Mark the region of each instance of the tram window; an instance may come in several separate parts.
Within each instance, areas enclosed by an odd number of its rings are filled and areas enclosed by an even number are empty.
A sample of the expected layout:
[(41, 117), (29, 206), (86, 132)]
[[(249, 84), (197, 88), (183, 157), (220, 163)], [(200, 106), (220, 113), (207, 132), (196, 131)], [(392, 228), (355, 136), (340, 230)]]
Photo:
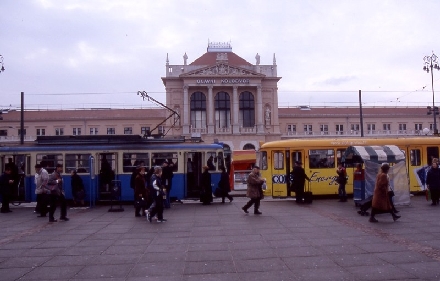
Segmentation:
[(261, 152), (261, 161), (260, 166), (262, 170), (267, 170), (268, 166), (267, 165), (267, 153), (268, 152), (265, 151)]
[(65, 157), (65, 173), (69, 173), (73, 170), (75, 170), (79, 173), (88, 173), (89, 171), (89, 157), (92, 155), (89, 153), (85, 154), (66, 154)]
[(414, 149), (410, 150), (410, 158), (411, 166), (420, 166), (421, 164), (421, 153), (420, 149)]
[(335, 159), (334, 150), (330, 149), (322, 149), (318, 150), (309, 150), (309, 168), (334, 168), (335, 166)]
[(62, 154), (37, 154), (36, 157), (36, 163), (40, 164), (44, 168), (46, 169), (49, 174), (54, 172), (52, 171), (54, 171), (57, 164), (63, 164), (63, 159)]
[(216, 152), (207, 152), (206, 155), (207, 159), (208, 159), (206, 164), (209, 168), (209, 170), (216, 170), (217, 165), (217, 161)]
[(275, 170), (283, 170), (284, 168), (284, 153), (282, 152), (274, 152), (273, 162), (274, 160), (273, 166)]
[(150, 168), (150, 160), (149, 153), (123, 153), (123, 172), (126, 173), (131, 173), (136, 166), (141, 165), (142, 161), (147, 172)]
[(166, 160), (169, 164), (171, 160), (172, 163), (173, 161), (173, 172), (176, 172), (178, 169), (178, 164), (177, 166), (178, 160), (178, 153), (176, 152), (161, 152), (159, 153), (151, 153), (152, 162), (154, 166), (162, 166), (162, 165)]
[(431, 165), (432, 165), (432, 160), (435, 158), (439, 159), (439, 151), (438, 147), (427, 147), (428, 163), (426, 164)]
[(224, 167), (224, 161), (223, 152), (219, 152), (217, 155), (217, 159), (218, 167), (221, 168), (219, 167)]
[(291, 156), (292, 166), (290, 167), (294, 167), (293, 163), (294, 164), (297, 160), (298, 161), (302, 162), (302, 152), (298, 151), (293, 151), (295, 152), (292, 152)]

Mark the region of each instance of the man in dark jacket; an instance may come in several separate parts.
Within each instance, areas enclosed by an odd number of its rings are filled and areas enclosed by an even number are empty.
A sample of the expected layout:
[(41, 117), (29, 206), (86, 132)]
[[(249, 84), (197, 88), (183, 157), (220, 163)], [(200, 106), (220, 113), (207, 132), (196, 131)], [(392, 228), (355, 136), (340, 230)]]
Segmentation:
[(426, 182), (427, 186), (431, 193), (432, 204), (433, 206), (439, 204), (440, 194), (440, 169), (437, 162), (433, 162), (432, 165), (431, 169), (428, 171), (427, 176)]
[(252, 172), (248, 175), (247, 182), (247, 191), (246, 196), (250, 199), (245, 206), (242, 207), (242, 209), (246, 214), (249, 213), (248, 210), (253, 204), (254, 206), (254, 214), (259, 215), (263, 213), (259, 211), (260, 203), (261, 198), (262, 200), (263, 194), (262, 185), (264, 184), (266, 180), (261, 177), (259, 172), (260, 170), (259, 166), (255, 165), (253, 166)]
[(6, 166), (5, 169), (4, 173), (0, 176), (0, 191), (2, 195), (2, 202), (1, 213), (7, 213), (12, 212), (9, 207), (10, 200), (12, 187), (13, 187), (14, 181), (12, 174), (12, 170), (10, 166)]
[(303, 203), (305, 179), (306, 180), (310, 181), (309, 177), (306, 175), (305, 171), (302, 167), (302, 162), (298, 161), (296, 161), (293, 169), (291, 173), (292, 185), (294, 192), (295, 190), (296, 196), (296, 203)]
[(56, 209), (57, 200), (60, 204), (60, 221), (68, 221), (67, 214), (67, 208), (64, 189), (63, 188), (63, 180), (61, 174), (63, 170), (63, 165), (57, 163), (55, 171), (49, 176), (48, 187), (51, 191), (49, 202), (50, 206), (49, 215), (49, 222), (54, 222), (58, 221), (54, 218), (54, 214)]

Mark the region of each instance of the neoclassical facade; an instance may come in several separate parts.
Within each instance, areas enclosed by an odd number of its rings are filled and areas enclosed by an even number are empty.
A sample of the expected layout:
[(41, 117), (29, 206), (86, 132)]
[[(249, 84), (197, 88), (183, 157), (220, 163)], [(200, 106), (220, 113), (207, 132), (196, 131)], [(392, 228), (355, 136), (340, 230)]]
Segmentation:
[(166, 66), (166, 75), (162, 79), (166, 89), (166, 105), (181, 114), (178, 133), (187, 137), (202, 136), (204, 140), (209, 142), (215, 139), (227, 144), (232, 149), (252, 148), (257, 149), (260, 141), (266, 141), (266, 135), (280, 136), (278, 114), (277, 83), (281, 78), (277, 76), (277, 68), (275, 54), (271, 65), (260, 65), (260, 55), (255, 56), (256, 63), (252, 64), (232, 52), (232, 48), (229, 43), (209, 43), (206, 53), (191, 63), (187, 63), (188, 57), (186, 53), (183, 57), (183, 65), (171, 65), (167, 55)]

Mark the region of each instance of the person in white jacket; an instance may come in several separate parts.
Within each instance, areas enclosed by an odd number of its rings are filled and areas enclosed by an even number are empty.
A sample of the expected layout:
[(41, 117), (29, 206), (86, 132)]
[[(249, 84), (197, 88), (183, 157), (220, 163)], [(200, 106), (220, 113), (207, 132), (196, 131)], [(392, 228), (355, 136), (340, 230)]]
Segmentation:
[(46, 217), (47, 213), (47, 204), (46, 195), (49, 190), (47, 188), (47, 184), (49, 177), (48, 173), (40, 164), (36, 164), (35, 167), (35, 187), (36, 185), (35, 191), (37, 203), (35, 209), (34, 213), (39, 213), (39, 217)]

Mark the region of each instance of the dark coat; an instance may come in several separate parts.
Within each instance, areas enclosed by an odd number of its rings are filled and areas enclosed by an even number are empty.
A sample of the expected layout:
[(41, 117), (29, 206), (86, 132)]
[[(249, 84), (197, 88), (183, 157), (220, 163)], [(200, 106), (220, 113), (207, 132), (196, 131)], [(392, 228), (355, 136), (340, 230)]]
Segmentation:
[(372, 207), (376, 209), (376, 210), (385, 211), (390, 211), (392, 208), (389, 199), (388, 192), (389, 180), (387, 174), (382, 172), (377, 175), (376, 182), (373, 197), (372, 203)]
[(202, 173), (201, 178), (201, 186), (203, 193), (203, 197), (202, 199), (203, 203), (209, 203), (213, 201), (212, 193), (211, 180), (211, 174), (207, 171), (209, 170), (206, 170)]
[(431, 167), (427, 174), (426, 184), (428, 185), (430, 190), (440, 190), (440, 168), (433, 168)]
[(136, 198), (142, 198), (146, 199), (147, 197), (147, 191), (145, 183), (145, 177), (141, 174), (139, 172), (135, 179), (135, 188), (134, 193)]
[(74, 174), (71, 178), (71, 187), (74, 198), (79, 199), (83, 199), (84, 197), (84, 185), (82, 180), (80, 176), (76, 174)]
[(13, 179), (13, 176), (11, 174), (3, 173), (0, 177), (0, 193), (7, 196), (11, 194), (13, 184), (10, 184), (9, 181)]
[(246, 196), (249, 198), (253, 199), (257, 199), (262, 198), (263, 194), (262, 186), (264, 182), (264, 180), (256, 173), (252, 172), (248, 175), (247, 182), (247, 191)]
[(222, 172), (221, 177), (219, 184), (219, 188), (223, 191), (222, 192), (226, 193), (230, 192), (230, 187), (229, 176), (226, 172)]
[(305, 180), (310, 180), (308, 176), (306, 174), (304, 169), (300, 166), (295, 166), (292, 171), (291, 173), (292, 183), (293, 190), (304, 190)]

